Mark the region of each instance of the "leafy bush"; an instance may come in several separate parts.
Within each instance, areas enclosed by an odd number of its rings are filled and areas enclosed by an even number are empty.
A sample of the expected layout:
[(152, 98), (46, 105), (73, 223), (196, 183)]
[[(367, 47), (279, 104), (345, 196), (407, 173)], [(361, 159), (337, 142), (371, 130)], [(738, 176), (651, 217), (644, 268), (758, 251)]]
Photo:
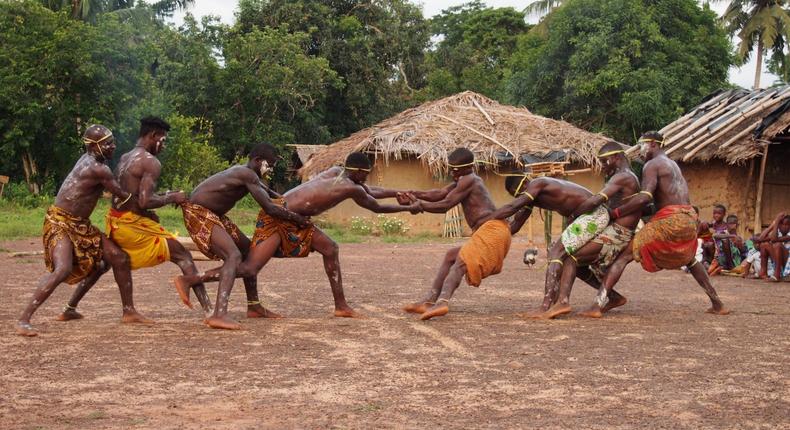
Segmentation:
[(373, 230), (373, 224), (368, 220), (364, 218), (354, 216), (351, 219), (350, 229), (353, 233), (363, 235), (370, 235)]
[(172, 128), (168, 135), (165, 149), (159, 157), (163, 167), (160, 182), (160, 188), (178, 189), (189, 191), (206, 178), (228, 167), (228, 163), (220, 157), (218, 149), (208, 144), (212, 137), (211, 123), (204, 121), (200, 121), (196, 118), (174, 114), (166, 118)]
[(381, 232), (384, 236), (388, 236), (401, 234), (405, 233), (409, 230), (408, 225), (405, 221), (399, 218), (382, 215), (378, 215), (377, 219), (378, 223), (378, 227)]
[[(3, 199), (16, 206), (24, 208), (35, 208), (47, 206), (53, 201), (53, 197), (45, 193), (37, 195), (30, 192), (26, 184), (22, 183), (9, 183), (4, 187)], [(50, 192), (50, 189), (45, 190)], [(52, 187), (44, 187), (48, 188)]]

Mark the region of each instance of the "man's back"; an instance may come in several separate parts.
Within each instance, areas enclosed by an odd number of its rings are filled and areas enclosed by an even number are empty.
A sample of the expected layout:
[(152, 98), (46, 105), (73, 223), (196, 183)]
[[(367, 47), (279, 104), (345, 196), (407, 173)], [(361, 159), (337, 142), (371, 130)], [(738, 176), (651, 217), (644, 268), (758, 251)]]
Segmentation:
[(645, 164), (646, 180), (655, 173), (656, 177), (656, 189), (653, 197), (657, 208), (660, 209), (666, 206), (675, 205), (686, 205), (690, 204), (688, 186), (678, 165), (663, 153), (653, 158)]
[(304, 216), (315, 216), (335, 206), (341, 202), (351, 197), (353, 193), (363, 190), (362, 187), (343, 175), (343, 167), (333, 167), (321, 173), (312, 179), (290, 190), (283, 195), (288, 209)]
[(245, 166), (233, 166), (223, 171), (215, 174), (201, 182), (193, 191), (189, 199), (192, 203), (197, 204), (206, 208), (217, 214), (221, 215), (226, 213), (241, 199), (248, 193), (247, 180), (250, 175), (256, 175), (253, 171)]
[[(147, 175), (153, 175), (152, 179), (155, 183), (159, 176), (161, 171), (161, 164), (157, 158), (142, 148), (136, 147), (121, 156), (116, 171), (117, 178), (123, 189), (138, 197), (141, 193), (140, 186), (143, 176)], [(123, 207), (135, 213), (144, 214), (144, 209), (140, 207), (138, 199), (132, 199)]]

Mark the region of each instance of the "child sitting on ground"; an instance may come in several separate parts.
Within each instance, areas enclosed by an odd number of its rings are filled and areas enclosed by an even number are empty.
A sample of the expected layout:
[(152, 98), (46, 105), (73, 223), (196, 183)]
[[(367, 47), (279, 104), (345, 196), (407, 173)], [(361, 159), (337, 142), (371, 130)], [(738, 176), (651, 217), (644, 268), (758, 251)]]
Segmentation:
[(722, 233), (714, 233), (713, 237), (716, 242), (716, 256), (709, 269), (709, 275), (714, 276), (720, 274), (724, 269), (728, 274), (732, 273), (741, 274), (738, 270), (742, 260), (742, 256), (745, 256), (747, 252), (744, 241), (737, 233), (739, 222), (736, 215), (732, 214), (726, 217), (726, 232)]

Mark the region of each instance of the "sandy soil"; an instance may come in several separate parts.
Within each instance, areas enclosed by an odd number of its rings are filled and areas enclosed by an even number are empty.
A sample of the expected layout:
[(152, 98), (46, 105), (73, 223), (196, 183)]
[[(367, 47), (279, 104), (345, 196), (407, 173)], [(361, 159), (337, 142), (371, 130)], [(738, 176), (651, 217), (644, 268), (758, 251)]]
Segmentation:
[[(548, 322), (524, 321), (515, 315), (537, 304), (542, 296), (542, 271), (519, 262), (525, 244), (516, 242), (502, 274), (486, 280), (481, 288), (460, 287), (449, 316), (425, 323), (400, 312), (399, 307), (424, 293), (448, 244), (393, 245), (361, 244), (341, 246), (341, 260), (349, 303), (369, 316), (364, 321), (331, 318), (331, 296), (318, 254), (303, 260), (276, 260), (258, 277), (268, 307), (288, 316), (281, 321), (244, 319), (244, 289), (238, 282), (231, 301), (231, 314), (243, 322), (243, 332), (220, 332), (204, 327), (200, 311), (183, 308), (168, 281), (178, 272), (172, 263), (135, 273), (137, 309), (158, 322), (153, 326), (119, 325), (120, 299), (111, 277), (105, 277), (79, 306), (87, 319), (65, 323), (54, 321), (72, 290), (63, 284), (33, 318), (42, 334), (32, 340), (13, 335), (13, 325), (44, 270), (42, 257), (12, 258), (0, 252), (1, 286), (6, 303), (0, 310), (0, 429), (208, 428), (217, 429), (288, 428), (607, 428), (790, 428), (790, 337), (790, 285), (718, 277), (714, 282), (732, 315), (724, 317), (705, 314), (707, 299), (689, 276), (676, 271), (649, 275), (632, 264), (619, 287), (631, 302), (601, 321), (574, 317)], [(591, 301), (594, 291), (579, 283), (572, 300), (578, 311)], [(4, 249), (41, 249), (37, 239), (0, 244)]]

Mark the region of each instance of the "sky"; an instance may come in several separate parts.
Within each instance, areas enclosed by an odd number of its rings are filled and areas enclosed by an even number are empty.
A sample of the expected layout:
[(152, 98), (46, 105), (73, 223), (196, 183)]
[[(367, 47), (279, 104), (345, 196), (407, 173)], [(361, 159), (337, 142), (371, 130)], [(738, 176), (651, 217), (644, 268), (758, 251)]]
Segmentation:
[[(181, 24), (186, 13), (191, 13), (199, 20), (201, 16), (210, 15), (218, 16), (223, 23), (232, 24), (234, 20), (234, 14), (238, 0), (196, 0), (194, 5), (185, 11), (177, 11), (171, 21), (177, 25)], [(729, 74), (730, 82), (749, 89), (753, 84), (756, 63), (753, 58), (741, 68), (732, 67)], [(425, 17), (430, 17), (440, 13), (447, 8), (465, 3), (469, 0), (432, 0), (428, 1), (417, 1), (414, 3), (421, 4)], [(492, 7), (513, 7), (517, 9), (523, 9), (529, 2), (525, 0), (486, 0), (485, 4)], [(761, 77), (761, 86), (765, 87), (771, 85), (777, 77), (765, 71), (765, 65)], [(711, 7), (717, 12), (722, 13), (726, 7), (726, 3), (722, 2)], [(537, 17), (533, 17), (530, 21), (537, 21)]]

